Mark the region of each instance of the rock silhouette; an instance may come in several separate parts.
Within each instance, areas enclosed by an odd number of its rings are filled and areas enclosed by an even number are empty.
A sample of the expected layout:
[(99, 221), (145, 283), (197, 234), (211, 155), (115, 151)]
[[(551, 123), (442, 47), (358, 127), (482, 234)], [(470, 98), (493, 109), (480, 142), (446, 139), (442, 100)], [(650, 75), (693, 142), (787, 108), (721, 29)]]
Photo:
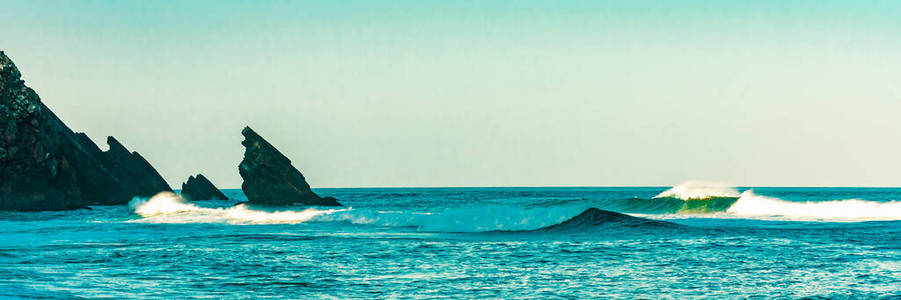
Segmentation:
[(326, 206), (341, 206), (335, 198), (330, 197), (322, 198), (312, 191), (301, 172), (292, 166), (291, 161), (249, 127), (245, 127), (242, 131), (244, 138), (242, 145), (246, 148), (243, 159), (239, 166), (239, 172), (243, 180), (242, 189), (247, 197), (249, 204), (270, 205), (275, 205), (279, 206), (296, 204)]
[(200, 173), (195, 176), (190, 176), (186, 182), (182, 184), (181, 191), (182, 197), (192, 200), (228, 200), (228, 197), (223, 194), (217, 187), (204, 176)]
[(60, 120), (41, 100), (36, 92), (24, 84), (19, 71), (10, 58), (0, 50), (0, 210), (38, 211), (43, 210), (62, 210), (82, 208), (92, 204), (126, 204), (135, 196), (149, 196), (161, 191), (171, 191), (168, 185), (148, 162), (136, 152), (130, 152), (112, 137), (107, 138), (111, 149), (103, 153), (84, 133), (75, 133)]

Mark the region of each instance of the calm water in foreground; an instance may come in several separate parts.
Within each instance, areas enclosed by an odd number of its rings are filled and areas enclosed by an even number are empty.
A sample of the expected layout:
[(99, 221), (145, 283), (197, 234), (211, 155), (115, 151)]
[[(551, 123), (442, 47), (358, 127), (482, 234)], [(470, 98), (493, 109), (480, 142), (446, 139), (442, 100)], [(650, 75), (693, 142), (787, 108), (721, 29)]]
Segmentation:
[[(901, 295), (901, 206), (901, 189), (853, 188), (761, 188), (700, 192), (707, 200), (683, 200), (684, 195), (654, 198), (667, 188), (382, 188), (378, 189), (318, 189), (318, 194), (339, 198), (347, 208), (296, 208), (286, 212), (232, 205), (237, 201), (199, 201), (189, 205), (166, 196), (135, 200), (131, 206), (97, 206), (93, 210), (29, 213), (0, 212), (0, 297), (96, 298), (104, 297), (189, 298), (195, 297), (376, 298), (604, 298), (711, 297), (732, 298), (744, 296), (781, 297), (877, 298)], [(610, 221), (551, 231), (530, 231), (566, 221), (590, 206), (678, 224), (673, 226), (645, 226)], [(225, 190), (227, 195), (243, 202), (241, 190)]]

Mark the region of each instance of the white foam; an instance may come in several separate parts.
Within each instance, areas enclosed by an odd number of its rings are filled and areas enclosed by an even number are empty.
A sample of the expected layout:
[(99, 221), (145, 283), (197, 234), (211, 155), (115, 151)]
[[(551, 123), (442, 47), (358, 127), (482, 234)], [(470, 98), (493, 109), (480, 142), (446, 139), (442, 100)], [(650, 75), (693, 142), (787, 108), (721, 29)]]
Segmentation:
[(672, 197), (684, 200), (689, 200), (706, 199), (724, 197), (736, 198), (740, 196), (739, 192), (734, 188), (729, 185), (721, 183), (704, 181), (687, 181), (671, 188), (657, 195), (654, 198)]
[(728, 209), (726, 213), (743, 216), (768, 217), (782, 217), (791, 219), (812, 220), (901, 220), (901, 202), (896, 201), (886, 202), (878, 202), (853, 199), (816, 202), (792, 202), (758, 195), (749, 190), (742, 193), (740, 198)]
[(219, 223), (242, 224), (293, 224), (307, 222), (317, 217), (341, 211), (348, 209), (322, 209), (310, 208), (300, 211), (281, 211), (271, 212), (248, 209), (244, 204), (226, 208), (210, 208), (200, 207), (190, 203), (178, 195), (170, 192), (161, 192), (149, 199), (135, 198), (129, 204), (137, 214), (143, 217), (135, 222), (166, 223)]

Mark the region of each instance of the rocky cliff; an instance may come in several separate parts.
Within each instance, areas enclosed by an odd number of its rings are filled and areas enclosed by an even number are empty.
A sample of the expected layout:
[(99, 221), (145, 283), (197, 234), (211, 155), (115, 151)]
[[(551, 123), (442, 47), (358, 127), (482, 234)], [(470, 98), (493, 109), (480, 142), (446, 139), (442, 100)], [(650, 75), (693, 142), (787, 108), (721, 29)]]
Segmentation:
[(291, 161), (249, 127), (245, 127), (242, 131), (244, 138), (242, 145), (246, 148), (243, 159), (239, 166), (239, 173), (243, 179), (242, 188), (250, 204), (269, 205), (290, 205), (294, 204), (328, 206), (342, 206), (335, 199), (330, 197), (322, 198), (312, 191), (302, 174), (292, 166)]
[(190, 200), (211, 200), (215, 199), (222, 200), (228, 200), (228, 198), (211, 182), (202, 174), (198, 174), (195, 176), (190, 176), (186, 182), (182, 184), (181, 196)]
[(134, 196), (148, 196), (164, 190), (172, 191), (148, 162), (136, 153), (130, 153), (111, 136), (108, 140), (111, 150), (103, 152), (83, 133), (76, 134), (61, 121), (41, 100), (35, 91), (25, 85), (17, 66), (0, 50), (0, 210), (63, 210), (85, 207), (90, 204), (125, 204)]

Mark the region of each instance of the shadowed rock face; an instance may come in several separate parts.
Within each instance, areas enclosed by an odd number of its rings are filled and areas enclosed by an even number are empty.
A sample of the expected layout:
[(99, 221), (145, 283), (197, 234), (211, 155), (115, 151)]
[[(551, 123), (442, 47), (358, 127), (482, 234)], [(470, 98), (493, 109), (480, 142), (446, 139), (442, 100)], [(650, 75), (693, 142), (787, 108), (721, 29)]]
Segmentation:
[(239, 173), (243, 179), (242, 188), (250, 204), (269, 205), (290, 205), (294, 204), (328, 206), (342, 206), (335, 199), (330, 197), (322, 198), (313, 192), (302, 174), (291, 165), (291, 161), (250, 128), (246, 126), (241, 132), (245, 139), (241, 143), (245, 148), (244, 158), (239, 166)]
[(108, 205), (127, 204), (134, 196), (145, 197), (150, 197), (161, 191), (173, 191), (156, 170), (138, 152), (131, 152), (112, 136), (107, 137), (108, 151), (102, 151), (83, 133), (76, 133), (76, 140), (82, 149), (93, 158), (96, 164), (82, 164), (77, 169), (81, 178), (79, 185), (88, 198), (89, 204)]
[(43, 104), (36, 92), (25, 85), (17, 66), (0, 50), (0, 210), (20, 210), (27, 211), (79, 209), (91, 204), (125, 204), (135, 196), (147, 196), (163, 190), (171, 190), (149, 163), (136, 153), (130, 153), (113, 138), (109, 138), (110, 150), (104, 153), (83, 133), (76, 134)]
[(79, 181), (79, 185), (88, 196), (89, 204), (112, 205), (128, 203), (134, 196), (145, 197), (153, 196), (160, 191), (173, 191), (156, 170), (138, 152), (131, 152), (112, 136), (107, 138), (108, 150), (102, 151), (83, 133), (75, 133), (75, 140), (86, 153), (94, 159), (92, 164), (83, 164), (79, 166), (78, 172), (83, 179)]
[(198, 175), (189, 177), (186, 182), (182, 184), (182, 188), (181, 195), (190, 200), (228, 200), (228, 198), (202, 174), (196, 174)]
[(172, 189), (150, 163), (137, 152), (131, 152), (127, 149), (113, 137), (111, 136), (106, 139), (109, 146), (109, 150), (103, 153), (105, 162), (114, 177), (119, 178), (127, 194), (145, 197), (152, 196), (159, 192), (164, 191), (172, 192)]

